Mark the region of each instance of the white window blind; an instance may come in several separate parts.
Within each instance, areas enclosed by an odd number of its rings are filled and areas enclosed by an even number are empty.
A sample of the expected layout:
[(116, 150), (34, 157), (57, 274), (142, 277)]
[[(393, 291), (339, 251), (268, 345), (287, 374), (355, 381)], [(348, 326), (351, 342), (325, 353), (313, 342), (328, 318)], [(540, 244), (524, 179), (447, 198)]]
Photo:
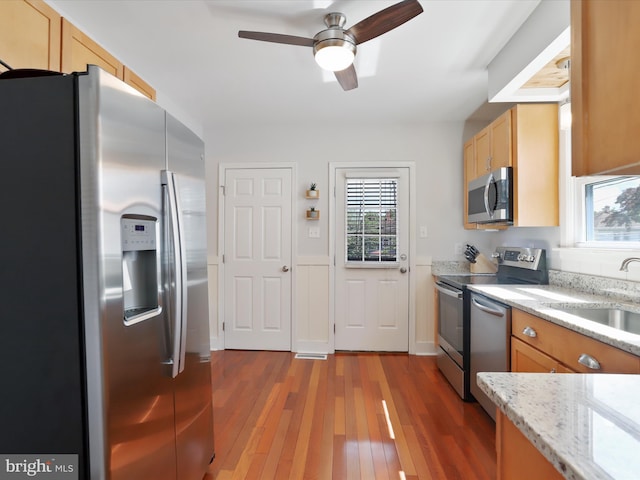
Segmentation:
[(377, 263), (397, 262), (397, 195), (398, 181), (394, 178), (347, 178), (346, 183), (346, 259), (347, 263), (362, 262), (370, 264)]

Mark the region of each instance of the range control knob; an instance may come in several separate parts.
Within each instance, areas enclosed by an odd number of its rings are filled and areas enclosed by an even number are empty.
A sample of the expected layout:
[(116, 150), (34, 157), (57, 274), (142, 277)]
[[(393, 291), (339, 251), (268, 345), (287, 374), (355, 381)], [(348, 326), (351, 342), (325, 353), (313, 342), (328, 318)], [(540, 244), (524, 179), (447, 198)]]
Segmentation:
[(535, 256), (533, 255), (529, 255), (526, 260), (531, 263), (534, 262), (535, 258)]
[(517, 260), (520, 261), (525, 261), (526, 256), (523, 254), (518, 254), (517, 256)]

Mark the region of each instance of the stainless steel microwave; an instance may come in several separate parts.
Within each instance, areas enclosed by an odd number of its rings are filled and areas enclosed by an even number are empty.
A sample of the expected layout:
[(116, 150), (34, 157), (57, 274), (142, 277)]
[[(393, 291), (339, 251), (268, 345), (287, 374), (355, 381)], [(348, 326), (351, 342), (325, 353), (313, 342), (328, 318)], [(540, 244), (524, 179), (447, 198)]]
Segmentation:
[(513, 223), (513, 176), (512, 167), (502, 167), (472, 181), (468, 183), (467, 193), (468, 203), (468, 222), (473, 223)]

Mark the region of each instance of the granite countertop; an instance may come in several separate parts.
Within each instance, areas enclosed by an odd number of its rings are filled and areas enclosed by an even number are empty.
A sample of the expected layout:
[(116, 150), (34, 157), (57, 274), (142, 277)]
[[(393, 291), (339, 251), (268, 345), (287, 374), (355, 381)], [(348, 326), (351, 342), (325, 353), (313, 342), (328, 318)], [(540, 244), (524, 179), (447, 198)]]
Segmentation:
[(612, 308), (621, 308), (640, 313), (640, 304), (619, 300), (614, 297), (583, 292), (576, 289), (552, 285), (469, 285), (469, 289), (487, 296), (508, 305), (585, 335), (630, 353), (640, 356), (640, 330), (635, 333), (625, 331), (606, 325), (594, 322), (562, 310), (570, 307), (591, 308), (603, 307)]
[(500, 409), (555, 467), (566, 479), (595, 480), (628, 480), (640, 478), (640, 409), (637, 402), (640, 397), (640, 375), (581, 374), (493, 373), (478, 373), (478, 385)]

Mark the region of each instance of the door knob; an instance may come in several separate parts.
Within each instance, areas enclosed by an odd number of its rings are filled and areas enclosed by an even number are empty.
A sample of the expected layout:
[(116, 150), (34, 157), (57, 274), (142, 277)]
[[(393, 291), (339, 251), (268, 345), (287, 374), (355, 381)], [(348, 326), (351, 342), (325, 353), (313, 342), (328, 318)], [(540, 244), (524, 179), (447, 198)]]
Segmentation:
[(288, 272), (289, 270), (289, 269), (286, 265), (284, 266), (283, 266), (281, 270), (283, 271), (281, 272)]
[(407, 272), (407, 268), (405, 267), (401, 267), (400, 270), (400, 272), (404, 274), (405, 273)]

